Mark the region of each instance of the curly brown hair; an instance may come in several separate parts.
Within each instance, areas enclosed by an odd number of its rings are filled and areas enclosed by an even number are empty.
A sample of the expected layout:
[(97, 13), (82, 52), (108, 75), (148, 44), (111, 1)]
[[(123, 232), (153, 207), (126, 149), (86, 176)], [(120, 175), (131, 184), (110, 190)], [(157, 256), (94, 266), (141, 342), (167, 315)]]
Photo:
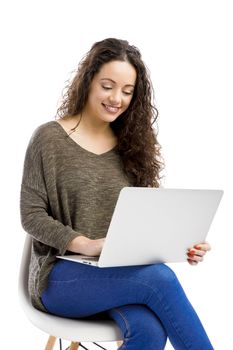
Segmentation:
[(161, 177), (160, 172), (163, 167), (162, 158), (160, 152), (161, 147), (157, 140), (157, 131), (152, 127), (158, 116), (158, 111), (153, 102), (153, 96), (154, 92), (147, 68), (141, 58), (141, 54), (137, 47), (129, 45), (128, 41), (114, 38), (109, 38), (95, 43), (80, 62), (73, 78), (65, 88), (61, 104), (57, 111), (56, 117), (62, 118), (74, 116), (82, 112), (87, 101), (90, 85), (94, 76), (101, 68), (106, 63), (112, 61), (127, 61), (135, 68), (137, 74), (135, 87), (132, 99), (127, 109), (117, 119), (109, 124), (117, 137), (119, 154), (122, 160), (123, 168), (127, 176), (131, 177), (133, 186), (152, 187), (159, 187)]

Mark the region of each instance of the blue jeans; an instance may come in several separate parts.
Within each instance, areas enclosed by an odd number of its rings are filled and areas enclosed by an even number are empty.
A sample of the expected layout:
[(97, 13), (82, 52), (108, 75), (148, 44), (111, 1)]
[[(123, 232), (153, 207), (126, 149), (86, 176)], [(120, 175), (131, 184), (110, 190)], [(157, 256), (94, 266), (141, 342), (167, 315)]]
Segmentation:
[(164, 349), (168, 337), (174, 349), (209, 350), (213, 348), (203, 327), (195, 311), (186, 296), (174, 272), (166, 264), (154, 264), (150, 265), (104, 268), (100, 268), (88, 265), (63, 260), (59, 260), (53, 268), (49, 276), (48, 288), (43, 291), (41, 299), (43, 304), (49, 313), (64, 317), (81, 318), (97, 315), (108, 316), (116, 322), (122, 331), (124, 342), (120, 349), (129, 350), (137, 350), (141, 349), (154, 350)]

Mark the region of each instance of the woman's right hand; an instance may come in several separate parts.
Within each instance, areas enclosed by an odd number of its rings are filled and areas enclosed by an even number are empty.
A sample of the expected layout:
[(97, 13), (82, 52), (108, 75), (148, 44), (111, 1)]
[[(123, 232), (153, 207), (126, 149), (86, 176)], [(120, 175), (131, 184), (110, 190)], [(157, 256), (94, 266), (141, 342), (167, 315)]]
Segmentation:
[(67, 250), (68, 250), (72, 252), (81, 254), (89, 256), (99, 256), (102, 250), (105, 240), (105, 238), (95, 239), (90, 239), (84, 236), (78, 236), (70, 242), (67, 248)]

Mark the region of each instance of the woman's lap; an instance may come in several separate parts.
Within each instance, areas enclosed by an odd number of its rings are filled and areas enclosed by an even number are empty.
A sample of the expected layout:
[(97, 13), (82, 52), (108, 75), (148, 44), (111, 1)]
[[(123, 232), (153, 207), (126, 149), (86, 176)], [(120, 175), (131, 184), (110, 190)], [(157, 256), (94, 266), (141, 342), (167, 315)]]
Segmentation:
[[(153, 314), (155, 327), (158, 327), (161, 339), (164, 339), (164, 329), (174, 347), (178, 349), (191, 349), (206, 350), (213, 349), (202, 325), (195, 311), (186, 296), (174, 272), (166, 264), (159, 264), (136, 266), (106, 268), (102, 268), (61, 260), (54, 267), (50, 274), (48, 286), (42, 295), (42, 301), (48, 312), (65, 317), (73, 317), (80, 318), (105, 312), (108, 312), (111, 317), (116, 318), (121, 326), (123, 333), (127, 333), (126, 323), (123, 322), (124, 318), (129, 320), (131, 316), (141, 310), (141, 314), (149, 309), (150, 311), (144, 316), (149, 319)], [(150, 331), (151, 322), (147, 322), (146, 330)], [(138, 327), (137, 335), (141, 326), (133, 323), (133, 327)], [(139, 306), (133, 310), (132, 304)], [(161, 329), (159, 319), (163, 326)], [(127, 317), (124, 316), (125, 312)]]
[[(153, 277), (154, 279), (158, 278), (157, 284), (159, 285), (162, 279), (166, 279), (173, 278), (173, 274), (169, 267), (163, 264), (106, 268), (102, 268), (61, 260), (54, 267), (50, 274), (49, 279), (48, 288), (42, 293), (42, 301), (46, 309), (50, 312), (66, 317), (84, 317), (124, 305), (131, 304), (147, 304), (147, 300), (152, 291), (151, 286), (151, 270), (157, 270)], [(143, 284), (145, 292), (138, 286)], [(168, 275), (162, 278), (161, 275)]]

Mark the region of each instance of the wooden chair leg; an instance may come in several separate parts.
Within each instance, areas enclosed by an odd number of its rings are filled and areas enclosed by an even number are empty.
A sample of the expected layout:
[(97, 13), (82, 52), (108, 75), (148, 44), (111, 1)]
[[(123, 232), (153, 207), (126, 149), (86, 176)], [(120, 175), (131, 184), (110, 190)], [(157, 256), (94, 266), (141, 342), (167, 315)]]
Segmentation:
[(49, 338), (45, 348), (45, 350), (53, 350), (56, 340), (56, 337), (52, 336), (49, 336)]
[(123, 342), (124, 341), (121, 340), (117, 341), (117, 345), (119, 349), (123, 343)]
[(70, 350), (77, 350), (79, 347), (79, 342), (72, 342), (71, 341)]

